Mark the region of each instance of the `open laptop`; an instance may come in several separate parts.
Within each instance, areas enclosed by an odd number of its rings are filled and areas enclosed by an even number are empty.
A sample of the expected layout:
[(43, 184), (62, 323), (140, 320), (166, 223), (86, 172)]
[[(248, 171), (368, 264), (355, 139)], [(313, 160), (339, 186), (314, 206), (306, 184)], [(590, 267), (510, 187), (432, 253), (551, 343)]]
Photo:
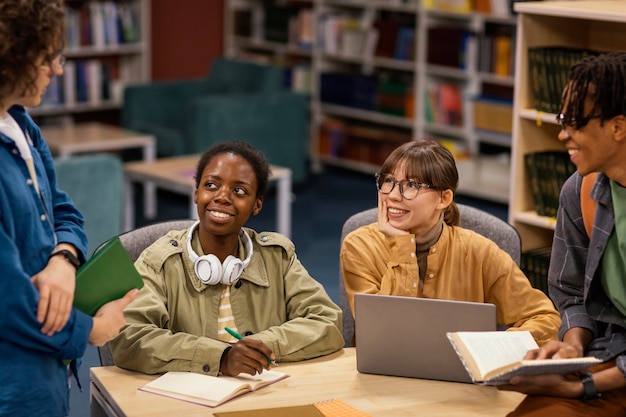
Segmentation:
[(471, 379), (446, 336), (446, 332), (459, 331), (496, 331), (496, 308), (493, 304), (367, 294), (355, 294), (355, 333), (357, 368), (359, 372), (366, 373), (471, 383)]

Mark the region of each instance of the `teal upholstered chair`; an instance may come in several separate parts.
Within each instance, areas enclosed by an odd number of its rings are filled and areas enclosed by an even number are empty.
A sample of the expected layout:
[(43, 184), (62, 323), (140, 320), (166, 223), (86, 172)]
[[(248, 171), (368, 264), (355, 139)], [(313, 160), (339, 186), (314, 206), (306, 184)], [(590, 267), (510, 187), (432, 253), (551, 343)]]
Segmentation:
[(121, 233), (123, 207), (122, 203), (123, 189), (123, 166), (119, 157), (109, 154), (85, 154), (56, 159), (54, 160), (59, 187), (68, 194), (85, 218), (85, 230), (88, 241), (88, 257), (103, 242)]
[(162, 157), (202, 152), (218, 141), (236, 139), (248, 142), (262, 151), (271, 163), (292, 168), (294, 183), (306, 180), (308, 148), (308, 108), (306, 96), (288, 91), (283, 85), (283, 70), (273, 66), (220, 58), (214, 61), (207, 77), (199, 79), (168, 81), (126, 86), (124, 93), (124, 102), (122, 110), (122, 125), (127, 128), (152, 134), (157, 138), (157, 154)]

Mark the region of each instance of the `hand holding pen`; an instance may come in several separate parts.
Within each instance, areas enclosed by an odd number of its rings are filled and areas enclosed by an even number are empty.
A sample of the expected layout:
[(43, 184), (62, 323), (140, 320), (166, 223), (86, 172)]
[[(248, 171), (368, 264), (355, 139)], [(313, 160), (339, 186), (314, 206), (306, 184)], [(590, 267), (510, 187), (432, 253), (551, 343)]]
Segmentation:
[(260, 373), (265, 369), (271, 369), (271, 365), (275, 365), (275, 357), (272, 351), (266, 344), (259, 340), (245, 337), (231, 329), (227, 328), (225, 330), (239, 341), (231, 346), (233, 347), (224, 353), (220, 365), (220, 372), (225, 375), (231, 376), (235, 376), (241, 373), (247, 373), (253, 375)]

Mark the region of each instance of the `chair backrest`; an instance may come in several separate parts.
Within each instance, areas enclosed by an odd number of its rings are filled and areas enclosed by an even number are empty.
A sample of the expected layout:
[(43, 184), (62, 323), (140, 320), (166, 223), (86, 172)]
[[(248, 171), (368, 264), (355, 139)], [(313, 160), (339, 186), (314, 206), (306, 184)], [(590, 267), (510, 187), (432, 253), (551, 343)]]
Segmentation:
[[(497, 217), (482, 210), (462, 204), (457, 204), (460, 212), (460, 226), (474, 231), (490, 239), (511, 256), (514, 261), (519, 265), (521, 256), (521, 240), (517, 231), (512, 225)], [(339, 276), (340, 303), (343, 313), (343, 333), (346, 346), (352, 346), (354, 334), (354, 319), (348, 302), (341, 270)], [(355, 214), (346, 220), (342, 228), (341, 241), (352, 231), (360, 227), (377, 221), (377, 208), (372, 208)]]
[(267, 64), (262, 64), (226, 58), (216, 58), (212, 63), (209, 73), (208, 80), (210, 87), (211, 93), (226, 93), (230, 94), (260, 92), (271, 92), (283, 89), (283, 71), (278, 67)]
[[(119, 237), (122, 244), (129, 254), (133, 261), (137, 260), (142, 251), (162, 236), (166, 234), (171, 230), (182, 230), (190, 227), (196, 220), (171, 220), (145, 226), (123, 233)], [(110, 366), (115, 365), (109, 344), (108, 343), (98, 349), (100, 360), (102, 366)]]
[(85, 222), (84, 227), (88, 242), (88, 250), (87, 257), (89, 257), (97, 245), (122, 232), (122, 219), (123, 207), (122, 203), (123, 187), (123, 165), (120, 158), (114, 155), (94, 153), (94, 154), (75, 155), (65, 158), (58, 158), (54, 160), (55, 169), (59, 188), (68, 193), (76, 206), (84, 216)]

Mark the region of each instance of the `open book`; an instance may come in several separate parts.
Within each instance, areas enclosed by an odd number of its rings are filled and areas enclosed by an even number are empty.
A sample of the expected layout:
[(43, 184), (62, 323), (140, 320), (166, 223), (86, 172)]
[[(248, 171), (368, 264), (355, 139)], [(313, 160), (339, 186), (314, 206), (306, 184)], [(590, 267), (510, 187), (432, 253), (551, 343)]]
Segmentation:
[(240, 395), (260, 389), (289, 376), (288, 374), (269, 370), (265, 370), (260, 374), (253, 376), (246, 374), (241, 374), (236, 377), (219, 376), (219, 377), (188, 372), (168, 372), (149, 383), (139, 388), (140, 390), (206, 406), (215, 407)]
[(522, 360), (529, 350), (539, 348), (529, 331), (488, 331), (486, 332), (449, 332), (447, 335), (468, 372), (475, 383), (490, 385), (507, 384), (513, 376), (524, 376), (546, 374), (566, 374), (578, 371), (601, 362), (601, 360), (594, 357), (589, 357), (562, 359), (528, 360)]

